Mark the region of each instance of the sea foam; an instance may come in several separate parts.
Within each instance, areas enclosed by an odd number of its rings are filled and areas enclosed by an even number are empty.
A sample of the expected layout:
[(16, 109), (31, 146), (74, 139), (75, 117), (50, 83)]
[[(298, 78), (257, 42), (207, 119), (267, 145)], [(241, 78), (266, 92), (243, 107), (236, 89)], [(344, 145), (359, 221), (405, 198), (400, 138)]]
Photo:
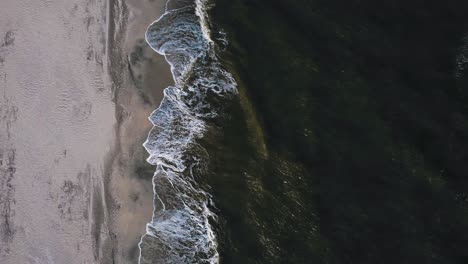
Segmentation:
[(139, 243), (140, 252), (139, 263), (219, 263), (219, 257), (217, 240), (211, 224), (216, 220), (216, 215), (209, 209), (212, 204), (211, 195), (195, 180), (202, 177), (209, 158), (207, 153), (197, 140), (203, 137), (207, 127), (207, 122), (219, 114), (220, 109), (213, 106), (213, 102), (237, 94), (237, 87), (233, 78), (221, 65), (215, 53), (215, 44), (211, 39), (207, 10), (208, 2), (204, 0), (169, 0), (166, 4), (166, 12), (148, 27), (146, 34), (146, 40), (153, 50), (164, 56), (171, 67), (175, 85), (165, 89), (163, 99), (159, 107), (148, 117), (154, 126), (143, 145), (150, 155), (147, 161), (157, 167), (153, 177), (154, 203), (153, 217)]

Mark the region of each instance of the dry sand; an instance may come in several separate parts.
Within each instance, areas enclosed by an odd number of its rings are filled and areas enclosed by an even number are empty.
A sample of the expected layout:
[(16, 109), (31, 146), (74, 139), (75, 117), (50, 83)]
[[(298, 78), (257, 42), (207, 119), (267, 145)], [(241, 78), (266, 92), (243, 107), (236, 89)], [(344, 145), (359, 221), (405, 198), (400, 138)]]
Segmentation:
[(95, 1), (91, 0), (1, 0), (0, 5), (0, 263), (135, 263), (138, 255), (137, 244), (152, 214), (152, 194), (151, 177), (154, 170), (143, 161), (147, 155), (141, 146), (151, 126), (146, 116), (159, 105), (163, 88), (171, 82), (168, 66), (160, 56), (150, 51), (143, 41), (143, 35), (147, 25), (159, 16), (163, 10), (164, 0)]

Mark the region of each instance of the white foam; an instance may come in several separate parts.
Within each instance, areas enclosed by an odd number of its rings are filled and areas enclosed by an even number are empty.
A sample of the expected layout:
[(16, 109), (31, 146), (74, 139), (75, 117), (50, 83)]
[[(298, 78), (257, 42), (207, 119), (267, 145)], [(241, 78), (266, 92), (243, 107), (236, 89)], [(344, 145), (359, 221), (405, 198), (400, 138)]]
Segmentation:
[[(199, 173), (205, 169), (208, 158), (207, 151), (195, 142), (203, 136), (206, 129), (206, 120), (215, 117), (219, 114), (206, 99), (215, 96), (222, 97), (237, 94), (237, 86), (231, 75), (222, 68), (214, 52), (214, 44), (210, 37), (206, 0), (196, 0), (192, 1), (167, 1), (165, 13), (148, 27), (145, 39), (154, 51), (164, 56), (170, 67), (176, 85), (165, 89), (163, 99), (159, 107), (148, 117), (154, 126), (143, 145), (149, 153), (148, 162), (158, 166), (153, 178), (154, 206), (152, 221), (147, 224), (146, 233), (141, 239), (139, 245), (140, 250), (139, 263), (219, 263), (217, 238), (209, 220), (216, 221), (216, 216), (209, 208), (208, 204), (212, 204), (211, 195), (203, 190), (194, 178), (194, 169)], [(169, 2), (175, 8), (169, 10)]]

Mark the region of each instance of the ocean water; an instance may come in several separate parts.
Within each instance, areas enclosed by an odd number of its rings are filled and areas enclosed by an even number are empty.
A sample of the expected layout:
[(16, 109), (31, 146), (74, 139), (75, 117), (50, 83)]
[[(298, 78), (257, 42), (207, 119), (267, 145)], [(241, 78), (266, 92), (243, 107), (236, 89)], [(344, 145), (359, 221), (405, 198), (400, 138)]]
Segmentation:
[[(219, 222), (226, 222), (223, 232), (218, 236), (221, 263), (467, 263), (468, 231), (468, 165), (468, 107), (466, 68), (466, 35), (468, 31), (468, 5), (466, 1), (453, 0), (442, 2), (413, 1), (265, 0), (217, 0), (212, 13), (213, 24), (225, 31), (229, 44), (227, 51), (222, 54), (224, 63), (232, 65), (231, 71), (236, 77), (242, 107), (248, 133), (237, 133), (229, 140), (238, 143), (222, 146), (234, 155), (225, 158), (224, 164), (230, 164), (232, 176), (211, 182), (213, 198), (217, 205)], [(239, 135), (252, 144), (241, 149)], [(223, 183), (228, 178), (237, 180), (239, 184), (228, 186)], [(227, 170), (225, 165), (210, 168), (220, 173)]]
[(149, 117), (154, 126), (144, 145), (150, 155), (147, 161), (157, 166), (153, 181), (155, 194), (153, 218), (140, 242), (140, 263), (467, 263), (468, 231), (468, 124), (467, 61), (468, 3), (454, 0), (443, 3), (395, 0), (378, 3), (374, 1), (235, 0), (191, 1), (168, 1), (166, 13), (149, 27), (146, 36), (148, 44), (157, 52), (164, 55), (171, 67), (176, 86), (167, 88), (161, 106)]

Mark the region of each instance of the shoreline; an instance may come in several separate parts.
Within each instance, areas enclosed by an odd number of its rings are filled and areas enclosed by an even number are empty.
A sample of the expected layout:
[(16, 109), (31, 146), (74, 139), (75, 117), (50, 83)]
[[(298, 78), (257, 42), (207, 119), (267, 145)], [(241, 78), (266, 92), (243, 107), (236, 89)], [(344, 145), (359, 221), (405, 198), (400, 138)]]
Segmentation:
[(142, 145), (152, 124), (146, 119), (162, 99), (162, 90), (172, 83), (170, 71), (163, 57), (152, 52), (143, 40), (146, 28), (164, 9), (165, 1), (146, 2), (111, 0), (96, 3), (84, 0), (75, 0), (67, 3), (26, 1), (20, 5), (15, 1), (7, 0), (0, 11), (0, 248), (0, 263), (123, 263), (136, 262), (138, 243), (147, 223), (151, 219), (153, 197), (151, 179), (154, 170), (144, 161), (147, 155)]
[(146, 224), (151, 218), (153, 211), (153, 200), (152, 177), (154, 173), (154, 168), (146, 162), (147, 153), (142, 146), (152, 125), (148, 119), (149, 114), (156, 109), (162, 98), (162, 90), (172, 84), (172, 80), (169, 66), (165, 62), (164, 57), (154, 53), (144, 41), (144, 34), (148, 25), (157, 17), (164, 13), (165, 0), (161, 0), (150, 2), (141, 2), (133, 0), (126, 2), (124, 7), (119, 10), (127, 10), (125, 27), (121, 27), (119, 47), (121, 51), (116, 54), (121, 57), (115, 60), (117, 66), (110, 65), (113, 70), (118, 69), (117, 78), (122, 78), (120, 85), (115, 91), (116, 115), (116, 150), (112, 155), (108, 170), (109, 183), (106, 187), (109, 201), (113, 204), (109, 214), (110, 227), (112, 240), (112, 259), (116, 263), (137, 263), (138, 255), (138, 243), (146, 228)]

